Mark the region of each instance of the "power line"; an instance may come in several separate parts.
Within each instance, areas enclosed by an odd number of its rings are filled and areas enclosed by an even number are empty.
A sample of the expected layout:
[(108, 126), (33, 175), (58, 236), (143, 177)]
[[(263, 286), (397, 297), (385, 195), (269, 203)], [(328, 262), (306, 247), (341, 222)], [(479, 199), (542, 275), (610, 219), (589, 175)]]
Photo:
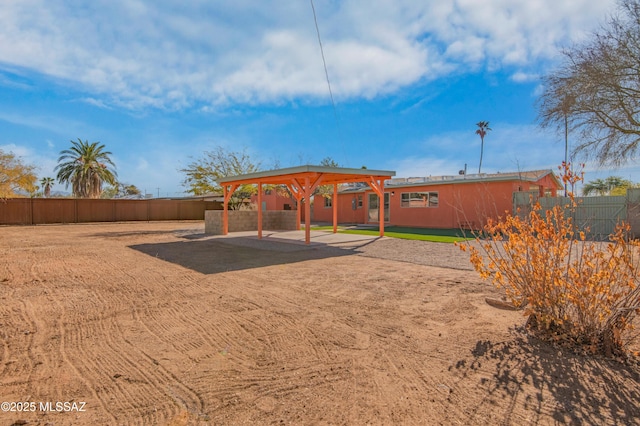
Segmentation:
[[(311, 5), (313, 13), (315, 26), (316, 30), (321, 53), (324, 69), (326, 79), (330, 96), (331, 102), (338, 131), (339, 137), (341, 133), (340, 125), (338, 117), (337, 110), (334, 99), (331, 86), (328, 72), (322, 43), (315, 9), (314, 5), (313, 0), (310, 0)], [(344, 149), (344, 144), (341, 144), (343, 151), (343, 155), (346, 157)]]
[(325, 74), (329, 92), (335, 116), (337, 122), (337, 114), (336, 110), (329, 77), (322, 43), (316, 14), (314, 5), (313, 0), (310, 0), (314, 18), (314, 21), (322, 57)]

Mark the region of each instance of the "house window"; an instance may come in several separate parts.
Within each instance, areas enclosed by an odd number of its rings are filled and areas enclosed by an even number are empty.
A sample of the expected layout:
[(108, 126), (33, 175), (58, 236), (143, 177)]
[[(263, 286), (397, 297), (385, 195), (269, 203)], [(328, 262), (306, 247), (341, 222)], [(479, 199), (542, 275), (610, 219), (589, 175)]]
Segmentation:
[(332, 198), (327, 197), (323, 197), (324, 199), (324, 206), (325, 208), (329, 208), (332, 207)]
[(357, 206), (358, 208), (362, 208), (363, 206), (363, 195), (361, 194), (360, 193), (357, 197)]
[(401, 193), (401, 207), (407, 207), (411, 208), (416, 207), (420, 208), (433, 207), (438, 207), (439, 201), (438, 192), (411, 192), (409, 193)]

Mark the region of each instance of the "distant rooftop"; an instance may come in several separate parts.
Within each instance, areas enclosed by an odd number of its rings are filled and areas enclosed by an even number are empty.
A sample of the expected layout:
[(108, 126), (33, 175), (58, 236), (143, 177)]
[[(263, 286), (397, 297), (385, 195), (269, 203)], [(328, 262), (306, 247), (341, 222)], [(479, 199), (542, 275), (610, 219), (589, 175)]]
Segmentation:
[(353, 182), (364, 180), (372, 176), (378, 178), (386, 178), (395, 176), (395, 171), (333, 167), (306, 165), (301, 166), (271, 170), (263, 171), (241, 175), (233, 176), (229, 176), (217, 179), (218, 184), (239, 183), (261, 183), (274, 184), (289, 183), (292, 178), (298, 178), (306, 176), (323, 176), (322, 184)]
[[(497, 173), (466, 174), (435, 176), (398, 178), (392, 178), (385, 181), (385, 187), (392, 187), (421, 186), (432, 184), (452, 183), (469, 183), (478, 182), (516, 180), (535, 182), (549, 174), (551, 174), (556, 181), (557, 179), (550, 168), (545, 170), (522, 171)], [(343, 192), (348, 191), (356, 191), (363, 190), (368, 187), (366, 184), (355, 183), (343, 186)], [(559, 180), (557, 184), (561, 186)]]

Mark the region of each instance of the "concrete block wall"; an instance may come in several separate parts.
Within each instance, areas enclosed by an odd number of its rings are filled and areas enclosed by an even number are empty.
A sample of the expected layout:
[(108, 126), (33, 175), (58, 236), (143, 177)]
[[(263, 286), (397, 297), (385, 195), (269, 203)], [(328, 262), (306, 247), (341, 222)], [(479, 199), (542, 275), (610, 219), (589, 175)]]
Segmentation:
[[(296, 230), (297, 211), (263, 211), (262, 216), (263, 230)], [(253, 231), (257, 231), (258, 211), (229, 211), (229, 232)], [(217, 235), (221, 235), (223, 226), (223, 211), (217, 210), (205, 210), (205, 233)]]

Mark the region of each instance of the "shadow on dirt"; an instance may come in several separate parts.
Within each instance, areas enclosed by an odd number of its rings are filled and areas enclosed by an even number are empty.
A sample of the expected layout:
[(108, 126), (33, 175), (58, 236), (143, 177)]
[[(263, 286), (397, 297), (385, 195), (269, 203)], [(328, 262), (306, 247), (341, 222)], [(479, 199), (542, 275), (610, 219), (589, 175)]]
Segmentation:
[[(493, 370), (489, 365), (495, 365), (494, 381), (480, 379), (479, 387), (484, 388), (496, 398), (510, 398), (509, 406), (524, 405), (524, 409), (531, 414), (531, 424), (537, 424), (542, 420), (539, 414), (543, 413), (545, 418), (551, 417), (560, 424), (636, 424), (640, 418), (640, 368), (636, 365), (627, 365), (617, 361), (573, 354), (532, 337), (526, 335), (524, 330), (520, 330), (520, 336), (511, 341), (498, 343), (479, 341), (471, 352), (474, 359), (458, 361), (454, 368), (465, 376), (471, 376), (476, 372)], [(518, 420), (511, 418), (511, 409), (503, 420), (506, 425)]]
[(353, 250), (321, 245), (307, 246), (303, 245), (270, 241), (261, 241), (242, 238), (208, 239), (185, 238), (186, 241), (130, 245), (128, 247), (146, 254), (190, 269), (205, 274), (213, 274), (223, 272), (249, 269), (282, 264), (286, 264), (318, 259), (351, 255), (355, 254)]
[(96, 233), (88, 235), (91, 237), (108, 238), (138, 237), (143, 236), (169, 235), (174, 235), (177, 233), (172, 230), (140, 230), (138, 231), (124, 231), (104, 232)]
[(200, 231), (200, 229), (185, 228), (185, 229), (155, 230), (144, 230), (112, 231), (102, 232), (90, 234), (89, 237), (110, 238), (118, 238), (135, 237), (148, 236), (169, 235), (187, 239), (201, 239), (211, 236)]

